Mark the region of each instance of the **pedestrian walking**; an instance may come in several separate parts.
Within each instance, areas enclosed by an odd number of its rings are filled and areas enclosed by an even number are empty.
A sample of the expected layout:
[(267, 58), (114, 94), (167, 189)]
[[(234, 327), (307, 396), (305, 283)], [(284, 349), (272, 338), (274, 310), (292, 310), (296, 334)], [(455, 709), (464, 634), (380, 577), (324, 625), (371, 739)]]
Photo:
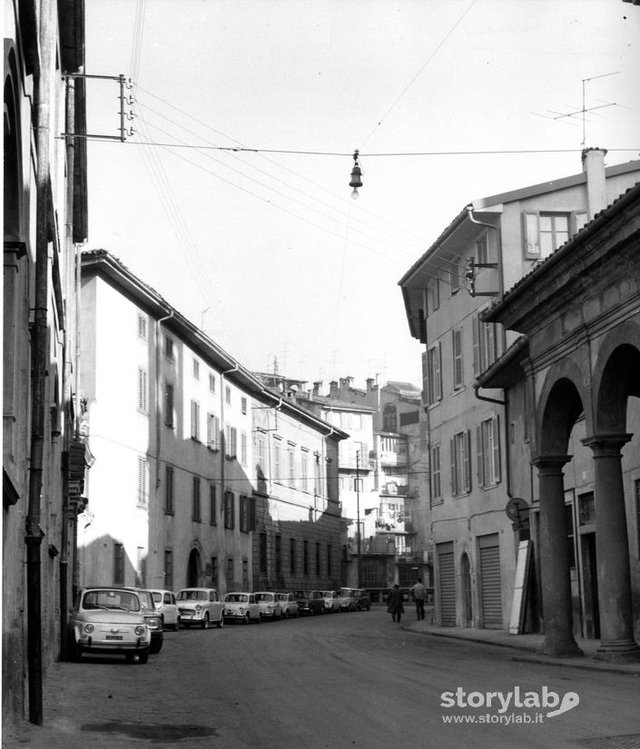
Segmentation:
[(396, 622), (400, 622), (402, 613), (404, 613), (403, 600), (403, 594), (398, 584), (395, 584), (387, 596), (387, 610), (392, 616), (392, 621)]
[(416, 582), (410, 589), (410, 595), (416, 606), (416, 616), (419, 621), (424, 620), (425, 616), (425, 605), (427, 594), (427, 589), (423, 584), (421, 578), (417, 578)]

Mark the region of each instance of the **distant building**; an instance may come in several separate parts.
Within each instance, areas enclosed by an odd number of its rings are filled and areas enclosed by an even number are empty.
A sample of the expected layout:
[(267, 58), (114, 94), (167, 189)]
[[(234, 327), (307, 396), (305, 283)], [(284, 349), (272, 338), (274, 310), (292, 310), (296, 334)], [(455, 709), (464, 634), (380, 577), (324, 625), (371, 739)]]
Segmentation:
[(97, 250), (82, 255), (82, 392), (86, 407), (89, 440), (95, 463), (78, 535), (80, 583), (121, 584), (174, 589), (190, 586), (216, 587), (222, 594), (228, 590), (270, 586), (287, 588), (328, 587), (339, 579), (341, 521), (337, 494), (338, 444), (346, 435), (274, 393), (108, 252)]
[[(583, 155), (583, 173), (478, 200), (465, 207), (400, 281), (411, 335), (423, 342), (423, 394), (430, 480), (429, 491), (430, 516), (425, 542), (435, 558), (436, 620), (446, 626), (506, 628), (510, 625), (518, 543), (538, 531), (528, 522), (518, 524), (515, 532), (506, 511), (509, 500), (516, 497), (516, 480), (509, 445), (518, 448), (513, 416), (501, 387), (482, 387), (478, 377), (502, 357), (518, 336), (504, 330), (499, 322), (484, 320), (483, 313), (573, 235), (593, 217), (640, 178), (640, 161), (604, 168), (605, 151), (589, 148)], [(531, 616), (528, 627), (539, 628), (539, 613)]]

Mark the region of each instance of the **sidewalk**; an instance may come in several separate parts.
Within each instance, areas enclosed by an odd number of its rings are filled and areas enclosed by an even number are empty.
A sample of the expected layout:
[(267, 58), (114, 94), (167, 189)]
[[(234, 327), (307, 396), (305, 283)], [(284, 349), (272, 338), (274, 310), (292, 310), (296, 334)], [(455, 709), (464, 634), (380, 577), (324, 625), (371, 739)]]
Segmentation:
[(513, 655), (513, 660), (568, 666), (579, 668), (620, 673), (640, 674), (640, 661), (628, 663), (612, 663), (598, 659), (596, 652), (600, 645), (600, 640), (576, 639), (577, 643), (585, 656), (573, 658), (559, 658), (538, 654), (544, 638), (543, 634), (529, 634), (515, 635), (503, 630), (445, 627), (429, 623), (428, 618), (423, 621), (417, 621), (412, 618), (416, 615), (412, 612), (406, 615), (402, 627), (406, 630), (424, 635), (462, 640), (513, 649), (520, 652)]

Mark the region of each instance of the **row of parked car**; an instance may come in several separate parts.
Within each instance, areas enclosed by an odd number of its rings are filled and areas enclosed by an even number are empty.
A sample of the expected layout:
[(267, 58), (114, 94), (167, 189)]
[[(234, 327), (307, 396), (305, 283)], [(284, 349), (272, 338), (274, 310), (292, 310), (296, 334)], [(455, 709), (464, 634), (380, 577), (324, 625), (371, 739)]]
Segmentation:
[(196, 626), (207, 630), (212, 624), (220, 628), (229, 622), (250, 623), (277, 619), (346, 611), (369, 610), (372, 605), (367, 590), (352, 588), (342, 588), (338, 591), (317, 591), (292, 593), (267, 591), (249, 592), (242, 591), (228, 592), (221, 601), (216, 589), (195, 587), (182, 589), (176, 594), (168, 590), (104, 586), (80, 589), (70, 614), (68, 626), (68, 650), (71, 660), (79, 660), (83, 654), (123, 654), (129, 662), (146, 663), (150, 654), (159, 653), (162, 647), (164, 629), (177, 629)]

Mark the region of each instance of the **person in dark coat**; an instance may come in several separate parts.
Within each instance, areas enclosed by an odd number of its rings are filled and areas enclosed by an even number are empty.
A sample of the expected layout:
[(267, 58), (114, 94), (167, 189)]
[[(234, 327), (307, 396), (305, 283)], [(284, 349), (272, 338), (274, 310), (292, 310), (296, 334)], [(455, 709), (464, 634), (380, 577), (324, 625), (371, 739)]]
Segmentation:
[(402, 613), (404, 613), (403, 600), (403, 594), (398, 584), (395, 584), (387, 596), (387, 610), (392, 616), (392, 621), (396, 622), (400, 622)]

